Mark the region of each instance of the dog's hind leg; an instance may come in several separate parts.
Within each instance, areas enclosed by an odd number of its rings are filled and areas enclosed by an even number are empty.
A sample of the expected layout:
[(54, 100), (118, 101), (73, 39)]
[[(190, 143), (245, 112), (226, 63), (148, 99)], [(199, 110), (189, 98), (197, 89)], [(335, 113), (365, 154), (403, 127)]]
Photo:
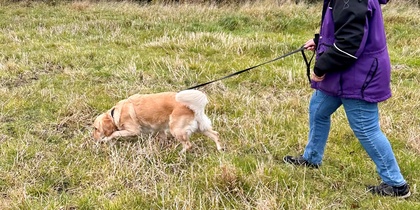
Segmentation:
[(224, 151), (224, 147), (222, 147), (220, 142), (219, 139), (218, 133), (210, 128), (211, 129), (208, 129), (204, 131), (201, 132), (206, 136), (210, 138), (216, 143), (217, 149), (219, 151)]
[(170, 132), (172, 136), (180, 142), (182, 143), (183, 147), (183, 148), (180, 153), (183, 153), (190, 149), (192, 146), (191, 142), (189, 141), (189, 137), (191, 134), (190, 135), (186, 129), (172, 128), (170, 128)]
[(184, 153), (192, 147), (192, 145), (190, 141), (189, 140), (189, 135), (188, 137), (187, 133), (183, 132), (174, 132), (172, 133), (176, 139), (182, 143), (183, 147), (183, 148), (180, 153)]
[(183, 150), (182, 148), (181, 153), (184, 153), (189, 150), (192, 146), (191, 142), (187, 139), (182, 139), (184, 140), (181, 140), (182, 145), (183, 143)]

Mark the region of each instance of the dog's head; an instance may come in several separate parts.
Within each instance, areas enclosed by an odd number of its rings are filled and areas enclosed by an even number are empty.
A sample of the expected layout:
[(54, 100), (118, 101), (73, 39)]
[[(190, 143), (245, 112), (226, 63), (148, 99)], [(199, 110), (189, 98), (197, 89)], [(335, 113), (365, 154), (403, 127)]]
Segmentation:
[(113, 132), (117, 131), (117, 127), (114, 123), (113, 119), (109, 111), (98, 116), (95, 120), (93, 125), (94, 127), (93, 133), (92, 135), (95, 140), (100, 140), (105, 137), (110, 136)]

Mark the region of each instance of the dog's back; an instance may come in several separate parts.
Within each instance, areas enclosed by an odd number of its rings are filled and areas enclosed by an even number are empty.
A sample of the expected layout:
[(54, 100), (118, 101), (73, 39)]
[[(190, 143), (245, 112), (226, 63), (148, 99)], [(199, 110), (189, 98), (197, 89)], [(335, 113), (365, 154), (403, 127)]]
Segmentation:
[(127, 99), (133, 106), (138, 120), (140, 124), (145, 125), (156, 125), (167, 124), (169, 120), (169, 117), (173, 110), (178, 105), (175, 100), (175, 94), (177, 93), (171, 92), (162, 92), (164, 93), (148, 94), (136, 94), (131, 96)]

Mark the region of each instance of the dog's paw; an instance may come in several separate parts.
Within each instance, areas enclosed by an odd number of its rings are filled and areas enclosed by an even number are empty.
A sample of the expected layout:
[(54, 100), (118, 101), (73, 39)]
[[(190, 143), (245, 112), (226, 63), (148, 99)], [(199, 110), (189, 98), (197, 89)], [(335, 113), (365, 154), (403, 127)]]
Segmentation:
[(110, 141), (112, 139), (108, 137), (103, 137), (102, 139), (98, 140), (98, 143), (103, 143), (104, 144)]
[(216, 149), (220, 152), (225, 152), (226, 150), (226, 148), (224, 147), (219, 147)]

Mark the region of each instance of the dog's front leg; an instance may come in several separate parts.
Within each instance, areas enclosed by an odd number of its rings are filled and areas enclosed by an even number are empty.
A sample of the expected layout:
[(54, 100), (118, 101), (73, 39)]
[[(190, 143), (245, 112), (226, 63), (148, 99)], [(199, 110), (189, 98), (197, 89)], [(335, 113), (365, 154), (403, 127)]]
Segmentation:
[(100, 141), (104, 142), (107, 142), (115, 138), (125, 137), (134, 136), (138, 135), (138, 133), (127, 130), (119, 130), (121, 131), (116, 131), (111, 134), (110, 136), (105, 137)]

